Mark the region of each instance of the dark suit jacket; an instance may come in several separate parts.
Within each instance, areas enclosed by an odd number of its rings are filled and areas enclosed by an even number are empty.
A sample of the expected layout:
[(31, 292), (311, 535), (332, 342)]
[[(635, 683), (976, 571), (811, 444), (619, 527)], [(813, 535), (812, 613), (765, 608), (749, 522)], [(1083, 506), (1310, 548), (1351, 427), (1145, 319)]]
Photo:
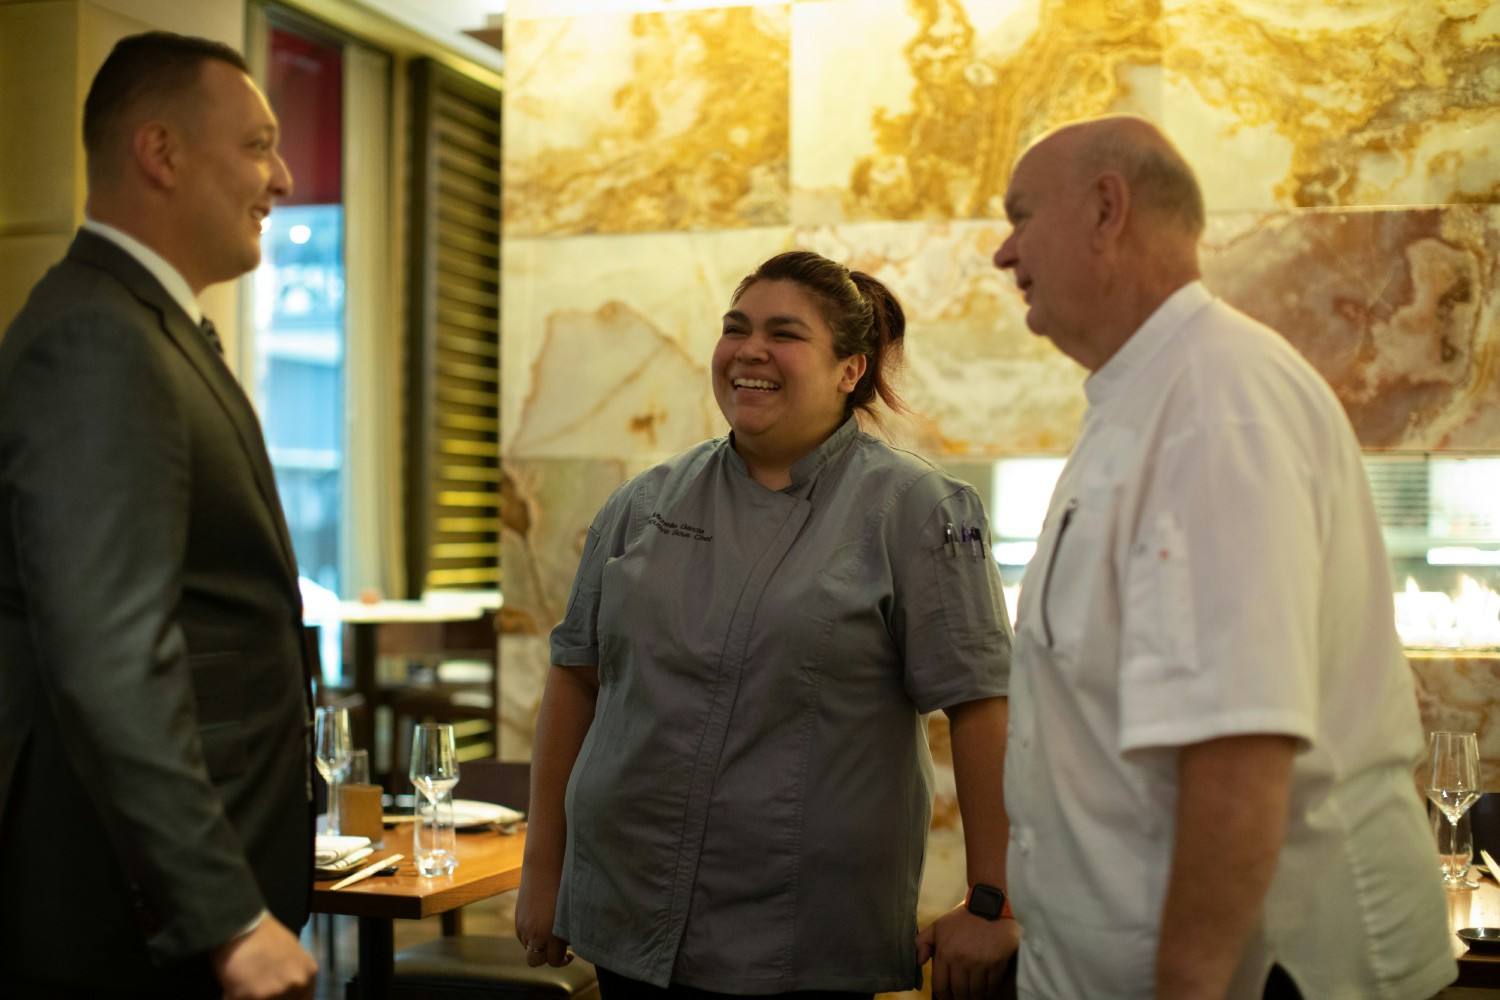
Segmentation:
[(83, 230), (64, 259), (43, 278), (0, 343), (0, 860), (0, 984), (7, 977), (151, 991), (206, 972), (205, 950), (242, 930), (265, 907), (294, 930), (305, 922), (312, 878), (308, 682), (295, 563), (259, 425), (245, 394), (202, 334), (147, 270), (112, 242)]

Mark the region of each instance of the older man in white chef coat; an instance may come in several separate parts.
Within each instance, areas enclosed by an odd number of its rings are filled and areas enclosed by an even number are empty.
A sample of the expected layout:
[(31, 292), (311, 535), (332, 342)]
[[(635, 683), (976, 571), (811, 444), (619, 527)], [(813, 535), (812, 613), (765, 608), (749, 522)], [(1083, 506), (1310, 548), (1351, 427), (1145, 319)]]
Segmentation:
[(994, 256), (1027, 298), (1027, 324), (1091, 371), (1083, 432), (1056, 489), (1018, 607), (1005, 786), (1011, 826), (1007, 888), (1022, 929), (1019, 995), (1040, 998), (1428, 998), (1455, 977), (1455, 968), (1429, 828), (1411, 778), (1422, 740), (1412, 684), (1394, 629), (1387, 561), (1351, 425), (1326, 383), (1280, 336), (1214, 298), (1200, 282), (1196, 246), (1204, 225), (1202, 197), (1188, 165), (1154, 125), (1129, 116), (1063, 126), (1032, 145), (1014, 170), (1005, 205), (1015, 229)]

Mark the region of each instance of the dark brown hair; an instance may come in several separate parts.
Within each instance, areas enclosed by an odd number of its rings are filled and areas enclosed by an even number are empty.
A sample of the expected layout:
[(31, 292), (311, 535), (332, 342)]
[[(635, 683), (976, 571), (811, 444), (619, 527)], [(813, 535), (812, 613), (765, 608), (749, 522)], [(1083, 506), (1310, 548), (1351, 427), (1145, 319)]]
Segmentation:
[(894, 412), (906, 409), (891, 383), (891, 374), (901, 366), (905, 321), (904, 311), (891, 291), (880, 280), (808, 250), (791, 250), (772, 257), (742, 279), (731, 297), (734, 305), (751, 286), (761, 281), (784, 280), (796, 283), (812, 298), (833, 334), (833, 352), (840, 359), (862, 354), (867, 360), (866, 370), (846, 401), (846, 412), (861, 410), (880, 420), (873, 406), (877, 396)]
[(154, 31), (125, 37), (118, 42), (95, 75), (85, 101), (83, 113), (83, 138), (91, 175), (109, 159), (109, 148), (119, 129), (129, 126), (128, 116), (142, 103), (162, 103), (192, 94), (200, 79), (205, 60), (218, 60), (249, 74), (245, 59), (231, 47), (218, 41), (161, 31)]

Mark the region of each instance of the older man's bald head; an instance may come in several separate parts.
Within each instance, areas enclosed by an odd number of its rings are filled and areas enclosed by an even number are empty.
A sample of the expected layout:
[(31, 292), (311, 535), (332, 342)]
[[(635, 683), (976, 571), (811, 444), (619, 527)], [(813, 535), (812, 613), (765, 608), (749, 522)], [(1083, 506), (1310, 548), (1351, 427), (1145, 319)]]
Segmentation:
[(1206, 226), (1203, 196), (1195, 175), (1183, 156), (1154, 123), (1134, 115), (1114, 115), (1059, 126), (1032, 145), (1057, 142), (1066, 143), (1075, 179), (1086, 186), (1105, 173), (1116, 173), (1125, 179), (1137, 208), (1151, 212), (1196, 240)]
[(1203, 200), (1192, 170), (1155, 125), (1136, 117), (1114, 116), (1061, 126), (1034, 142), (1015, 165), (1004, 202), (1013, 229), (994, 256), (996, 267), (1012, 271), (1028, 305), (1026, 324), (1090, 370), (1097, 370), (1170, 295), (1199, 276), (1198, 241), (1204, 228)]

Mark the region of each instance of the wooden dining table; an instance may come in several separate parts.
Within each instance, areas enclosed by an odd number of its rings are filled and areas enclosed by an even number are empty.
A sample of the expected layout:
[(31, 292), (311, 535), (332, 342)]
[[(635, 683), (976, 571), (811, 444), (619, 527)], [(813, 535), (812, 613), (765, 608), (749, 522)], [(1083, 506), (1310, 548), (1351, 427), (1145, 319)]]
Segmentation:
[[(469, 832), (457, 834), (457, 868), (450, 876), (421, 877), (410, 857), (412, 824), (400, 824), (387, 831), (386, 848), (372, 855), (372, 864), (395, 853), (406, 853), (394, 876), (377, 875), (339, 890), (330, 889), (336, 880), (314, 883), (312, 912), (355, 916), (358, 920), (358, 995), (366, 1000), (384, 1000), (390, 995), (394, 965), (394, 920), (418, 920), (447, 912), (519, 886), (525, 842), (525, 830), (509, 835), (491, 832)], [(1486, 953), (1470, 950), (1456, 932), (1468, 927), (1500, 927), (1500, 884), (1475, 870), (1478, 888), (1447, 892), (1448, 918), (1460, 973), (1454, 986), (1484, 989), (1500, 989), (1500, 952)]]
[(1500, 953), (1482, 953), (1469, 949), (1456, 932), (1461, 929), (1479, 927), (1500, 927), (1500, 887), (1492, 877), (1481, 877), (1481, 873), (1476, 870), (1470, 872), (1470, 878), (1478, 880), (1478, 888), (1447, 891), (1449, 924), (1455, 935), (1453, 939), (1454, 950), (1459, 962), (1459, 976), (1454, 986), (1484, 989), (1500, 989)]
[(337, 880), (315, 882), (312, 901), (312, 912), (349, 915), (358, 918), (358, 995), (365, 1000), (385, 1000), (391, 993), (394, 962), (394, 920), (401, 919), (417, 920), (451, 911), (519, 886), (525, 841), (524, 831), (508, 834), (492, 832), (464, 832), (457, 835), (455, 872), (446, 876), (430, 877), (419, 875), (411, 858), (412, 824), (404, 823), (387, 830), (384, 849), (371, 856), (371, 864), (395, 853), (404, 853), (394, 876), (376, 875), (338, 890), (330, 888)]

